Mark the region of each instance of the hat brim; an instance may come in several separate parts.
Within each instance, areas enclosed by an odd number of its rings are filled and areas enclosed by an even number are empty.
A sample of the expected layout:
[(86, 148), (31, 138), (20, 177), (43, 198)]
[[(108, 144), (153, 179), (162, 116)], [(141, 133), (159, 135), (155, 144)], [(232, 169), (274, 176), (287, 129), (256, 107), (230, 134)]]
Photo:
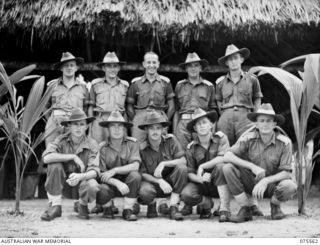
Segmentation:
[(63, 64), (70, 61), (76, 61), (77, 65), (80, 65), (84, 63), (84, 59), (80, 57), (76, 57), (74, 58), (73, 58), (59, 62), (56, 63), (52, 66), (56, 69), (60, 69)]
[(99, 121), (99, 125), (102, 127), (108, 127), (110, 123), (121, 123), (126, 127), (128, 128), (133, 126), (133, 124), (128, 122), (111, 121), (101, 121), (100, 123)]
[(218, 64), (221, 66), (226, 66), (225, 61), (226, 63), (227, 58), (230, 57), (230, 56), (238, 53), (241, 54), (244, 59), (247, 59), (250, 55), (250, 50), (247, 48), (241, 48), (243, 49), (239, 49), (239, 50), (222, 57), (221, 56), (218, 60)]
[(185, 69), (186, 65), (193, 63), (199, 62), (203, 68), (209, 65), (208, 61), (205, 59), (200, 59), (202, 60), (188, 62), (180, 63), (178, 66), (184, 69)]
[(256, 117), (260, 115), (263, 115), (270, 116), (274, 117), (276, 122), (277, 122), (277, 125), (282, 125), (285, 121), (285, 117), (279, 114), (277, 114), (273, 115), (264, 113), (250, 112), (252, 113), (248, 113), (247, 116), (248, 119), (253, 122), (256, 122)]
[(118, 61), (120, 62), (100, 62), (96, 64), (97, 66), (101, 68), (102, 67), (106, 64), (119, 64), (120, 66), (126, 64), (126, 62), (122, 61)]
[(214, 111), (210, 111), (212, 112), (209, 112), (197, 118), (192, 120), (188, 123), (186, 127), (189, 132), (193, 132), (195, 131), (194, 128), (195, 123), (196, 125), (197, 120), (202, 119), (200, 118), (206, 117), (213, 123), (215, 123), (217, 120), (218, 116), (216, 112)]
[(61, 122), (60, 124), (63, 126), (68, 126), (68, 124), (74, 122), (79, 121), (86, 120), (87, 124), (89, 124), (95, 120), (97, 118), (93, 117), (85, 117), (87, 118), (83, 118), (71, 120), (66, 120)]
[(170, 125), (170, 123), (168, 122), (157, 122), (159, 123), (155, 122), (157, 123), (149, 123), (143, 124), (138, 126), (139, 129), (144, 130), (146, 129), (144, 128), (150, 125), (159, 124), (160, 124), (164, 127), (166, 127)]

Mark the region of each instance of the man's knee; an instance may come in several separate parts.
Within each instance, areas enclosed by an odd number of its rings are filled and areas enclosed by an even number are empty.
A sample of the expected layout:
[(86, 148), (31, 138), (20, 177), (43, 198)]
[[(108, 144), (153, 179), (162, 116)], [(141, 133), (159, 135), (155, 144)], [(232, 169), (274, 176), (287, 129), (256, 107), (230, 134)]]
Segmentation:
[(47, 171), (47, 175), (65, 174), (64, 171), (63, 164), (61, 163), (50, 163), (49, 165), (48, 163)]
[(139, 183), (140, 185), (141, 181), (142, 178), (140, 173), (136, 171), (133, 171), (129, 173), (127, 177), (127, 181), (131, 183)]
[(290, 179), (286, 179), (288, 180), (282, 180), (277, 186), (275, 191), (275, 195), (279, 201), (286, 201), (293, 197), (296, 193), (297, 191), (297, 186), (295, 182)]
[(202, 196), (197, 189), (193, 187), (194, 186), (189, 184), (182, 190), (181, 195), (181, 200), (185, 202), (187, 205), (191, 205), (192, 206), (196, 205), (202, 201)]
[(174, 171), (178, 173), (176, 174), (180, 174), (183, 175), (183, 174), (187, 175), (187, 166), (182, 164), (178, 164), (177, 166), (176, 164)]
[(225, 177), (229, 176), (233, 174), (235, 170), (235, 166), (233, 164), (229, 163), (226, 163), (228, 164), (224, 164), (222, 167), (222, 170)]
[(142, 182), (138, 193), (138, 198), (140, 203), (143, 204), (147, 205), (151, 203), (154, 199), (156, 196), (156, 191), (154, 187), (151, 183), (146, 182)]

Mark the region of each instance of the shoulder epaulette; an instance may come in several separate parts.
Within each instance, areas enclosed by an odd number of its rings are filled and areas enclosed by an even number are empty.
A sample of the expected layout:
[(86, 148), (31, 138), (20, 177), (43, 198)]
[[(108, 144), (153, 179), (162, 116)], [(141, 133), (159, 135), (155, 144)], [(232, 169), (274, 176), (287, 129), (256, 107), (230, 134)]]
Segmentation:
[(137, 139), (136, 138), (127, 136), (127, 138), (126, 136), (127, 140), (134, 142), (137, 142)]
[(99, 143), (99, 149), (101, 149), (105, 144), (106, 146), (106, 141), (103, 141)]
[(136, 77), (132, 79), (131, 83), (133, 83), (141, 79), (142, 77), (141, 75), (140, 77)]
[(187, 79), (184, 79), (179, 81), (178, 80), (177, 85), (183, 83), (187, 81)]
[(97, 78), (95, 79), (91, 82), (92, 86), (100, 82), (103, 82), (104, 80), (104, 78)]
[(162, 80), (168, 83), (170, 83), (170, 79), (169, 78), (162, 75), (159, 75)]
[(174, 137), (174, 135), (169, 133), (165, 134), (163, 136), (164, 139), (169, 139)]
[(47, 85), (48, 86), (50, 86), (54, 83), (59, 81), (59, 78), (55, 79), (54, 79), (48, 82)]
[(280, 134), (279, 133), (276, 138), (281, 141), (286, 145), (288, 145), (291, 141), (289, 138), (284, 135)]
[(245, 75), (250, 76), (256, 78), (258, 78), (256, 77), (258, 76), (253, 73), (248, 72), (244, 72)]
[(222, 133), (224, 132), (218, 131), (214, 134), (220, 137), (221, 138), (226, 134)]
[(208, 86), (213, 86), (213, 85), (210, 81), (203, 79), (202, 82)]
[(121, 83), (126, 86), (129, 87), (129, 83), (127, 81), (120, 79), (119, 78), (120, 83)]
[(194, 141), (192, 141), (187, 145), (187, 149), (191, 149), (191, 147), (194, 143)]
[(256, 132), (255, 131), (251, 131), (245, 134), (240, 137), (242, 139), (253, 139), (258, 137)]
[(215, 83), (218, 84), (223, 80), (224, 80), (225, 76), (221, 76), (217, 79), (216, 79)]

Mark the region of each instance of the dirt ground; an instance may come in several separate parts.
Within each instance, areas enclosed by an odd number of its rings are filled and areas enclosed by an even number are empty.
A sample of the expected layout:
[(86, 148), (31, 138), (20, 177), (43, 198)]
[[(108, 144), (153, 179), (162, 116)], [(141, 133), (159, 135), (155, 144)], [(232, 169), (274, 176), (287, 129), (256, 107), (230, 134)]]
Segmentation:
[[(0, 200), (0, 237), (7, 238), (17, 238), (21, 237), (34, 238), (52, 237), (55, 238), (67, 238), (71, 237), (78, 238), (84, 237), (95, 238), (116, 238), (120, 237), (124, 238), (128, 237), (143, 238), (148, 237), (153, 238), (162, 237), (171, 238), (175, 237), (184, 238), (188, 237), (199, 238), (221, 238), (225, 237), (240, 238), (277, 238), (288, 237), (293, 238), (297, 237), (320, 238), (320, 188), (313, 185), (312, 190), (307, 202), (307, 206), (308, 216), (299, 216), (297, 213), (297, 200), (293, 199), (282, 205), (282, 209), (287, 215), (286, 219), (273, 222), (270, 218), (270, 213), (269, 200), (265, 199), (258, 202), (265, 215), (264, 217), (254, 217), (254, 221), (240, 224), (224, 223), (219, 223), (217, 217), (207, 220), (199, 220), (196, 214), (186, 217), (184, 221), (180, 222), (170, 220), (166, 217), (161, 217), (154, 219), (149, 219), (145, 217), (146, 213), (146, 206), (141, 206), (141, 210), (138, 222), (129, 222), (123, 221), (119, 214), (114, 220), (108, 220), (101, 218), (101, 214), (97, 215), (91, 215), (90, 220), (79, 220), (73, 210), (73, 206), (74, 200), (66, 199), (63, 200), (63, 212), (62, 217), (50, 222), (41, 221), (40, 217), (46, 206), (48, 200), (30, 200), (22, 201), (21, 208), (24, 212), (24, 216), (15, 217), (7, 213), (14, 207), (14, 200)], [(233, 214), (237, 212), (239, 208), (233, 199), (231, 205)], [(116, 204), (121, 206), (121, 200), (117, 199)], [(216, 205), (220, 202), (215, 198)]]

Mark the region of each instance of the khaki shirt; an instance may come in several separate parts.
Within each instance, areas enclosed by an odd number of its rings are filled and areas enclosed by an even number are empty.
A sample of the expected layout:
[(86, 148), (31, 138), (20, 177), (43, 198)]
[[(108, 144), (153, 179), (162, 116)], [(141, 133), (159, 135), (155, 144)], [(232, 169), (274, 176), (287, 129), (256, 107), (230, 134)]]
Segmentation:
[(158, 74), (156, 80), (151, 83), (145, 76), (135, 78), (132, 80), (131, 85), (129, 89), (127, 99), (127, 103), (138, 106), (137, 108), (143, 109), (152, 104), (156, 106), (162, 107), (167, 106), (167, 101), (168, 101), (174, 98), (174, 93), (169, 78), (159, 75)]
[[(48, 145), (42, 156), (43, 157), (51, 153), (70, 154), (74, 154), (78, 156), (83, 162), (86, 167), (85, 172), (92, 170), (96, 171), (99, 176), (100, 171), (98, 163), (95, 159), (97, 158), (98, 152), (99, 147), (97, 142), (93, 139), (89, 137), (85, 136), (79, 146), (76, 149), (71, 138), (71, 134), (67, 133), (59, 136), (52, 142), (48, 144)], [(72, 162), (74, 165), (74, 161), (69, 161)]]
[(80, 81), (76, 79), (75, 83), (71, 88), (67, 88), (64, 84), (62, 79), (60, 76), (60, 78), (52, 80), (47, 84), (52, 84), (56, 82), (57, 86), (53, 91), (51, 98), (51, 107), (54, 109), (61, 109), (67, 111), (71, 111), (72, 109), (79, 108), (83, 110), (89, 101), (89, 94), (85, 83)]
[(236, 84), (231, 80), (229, 72), (226, 76), (219, 78), (216, 82), (216, 100), (222, 103), (221, 109), (225, 109), (234, 106), (245, 107), (249, 109), (254, 109), (254, 101), (259, 98), (263, 97), (258, 79), (255, 75), (241, 71), (241, 78)]
[(210, 141), (210, 145), (208, 149), (205, 149), (200, 143), (198, 138), (196, 137), (193, 141), (188, 144), (186, 152), (188, 171), (190, 173), (196, 173), (200, 165), (218, 156), (224, 156), (224, 155), (230, 147), (228, 139), (226, 135), (220, 131), (219, 131), (214, 134), (211, 137)]
[(176, 110), (179, 110), (179, 114), (188, 113), (193, 113), (195, 109), (200, 108), (206, 111), (210, 111), (216, 109), (215, 96), (215, 89), (212, 83), (208, 81), (203, 79), (200, 77), (200, 82), (194, 85), (187, 79), (182, 80), (178, 82), (175, 88), (176, 102)]
[(90, 104), (94, 106), (96, 111), (105, 111), (110, 112), (116, 110), (125, 111), (125, 103), (129, 84), (127, 81), (117, 78), (117, 82), (115, 85), (111, 85), (103, 78), (97, 78), (92, 81), (92, 86), (90, 92)]
[(112, 169), (116, 167), (119, 167), (127, 165), (136, 162), (141, 163), (141, 160), (139, 152), (139, 145), (136, 139), (131, 137), (126, 137), (123, 139), (122, 146), (120, 152), (112, 147), (112, 145), (108, 142), (104, 142), (104, 143), (100, 149), (100, 161), (99, 159), (100, 165), (100, 169), (101, 173)]
[(239, 157), (251, 162), (256, 165), (266, 170), (266, 176), (273, 175), (283, 170), (290, 171), (292, 170), (291, 164), (292, 158), (292, 144), (291, 140), (287, 137), (277, 132), (274, 133), (270, 144), (266, 145), (262, 142), (258, 129), (243, 135), (229, 150)]
[(150, 146), (150, 144), (147, 139), (144, 143), (143, 141), (140, 152), (141, 156), (142, 162), (140, 169), (141, 174), (142, 173), (146, 173), (152, 175), (154, 174), (154, 172), (158, 165), (161, 161), (165, 161), (177, 159), (182, 157), (186, 155), (180, 144), (174, 135), (170, 134), (166, 134), (168, 135), (163, 135), (162, 138), (159, 149), (160, 150), (156, 151)]

